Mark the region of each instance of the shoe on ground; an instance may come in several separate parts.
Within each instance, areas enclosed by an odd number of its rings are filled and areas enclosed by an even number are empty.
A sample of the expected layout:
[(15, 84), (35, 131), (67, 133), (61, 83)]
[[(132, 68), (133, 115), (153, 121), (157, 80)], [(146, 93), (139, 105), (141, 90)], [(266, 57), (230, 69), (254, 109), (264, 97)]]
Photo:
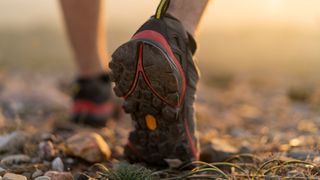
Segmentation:
[(112, 93), (111, 82), (108, 74), (103, 74), (98, 76), (90, 78), (78, 78), (74, 84), (73, 91), (73, 102), (71, 110), (71, 120), (76, 123), (88, 125), (95, 127), (104, 127), (108, 119), (114, 117), (116, 114), (116, 110), (114, 101), (112, 97)]
[(117, 96), (125, 99), (123, 106), (126, 113), (129, 113), (134, 123), (134, 129), (130, 134), (128, 142), (125, 148), (125, 156), (132, 162), (143, 162), (154, 165), (166, 165), (169, 160), (179, 160), (183, 163), (187, 163), (198, 159), (199, 153), (198, 142), (195, 133), (196, 124), (195, 119), (194, 106), (196, 87), (199, 77), (197, 69), (192, 58), (193, 54), (196, 49), (196, 45), (193, 39), (186, 31), (180, 22), (170, 15), (166, 15), (161, 18), (152, 17), (144, 24), (139, 29), (128, 42), (122, 45), (113, 53), (111, 62), (109, 64), (111, 71), (111, 79), (115, 84), (114, 91)]

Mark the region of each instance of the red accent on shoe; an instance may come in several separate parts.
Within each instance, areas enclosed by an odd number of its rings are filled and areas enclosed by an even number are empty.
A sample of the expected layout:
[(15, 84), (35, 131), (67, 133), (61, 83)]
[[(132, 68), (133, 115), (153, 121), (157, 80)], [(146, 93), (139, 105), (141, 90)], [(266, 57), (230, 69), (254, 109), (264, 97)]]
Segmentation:
[(79, 113), (83, 112), (100, 115), (111, 114), (114, 108), (114, 104), (110, 102), (107, 102), (102, 104), (98, 104), (91, 101), (85, 100), (75, 100), (72, 109), (73, 114), (74, 113)]
[(179, 62), (173, 53), (170, 46), (165, 38), (159, 33), (155, 31), (149, 30), (145, 30), (134, 35), (132, 38), (134, 40), (144, 39), (154, 41), (158, 43), (163, 47), (170, 57), (174, 62), (179, 71), (180, 74), (182, 78), (183, 84), (181, 95), (180, 99), (177, 105), (178, 107), (181, 106), (182, 103), (184, 98), (186, 87), (186, 80), (184, 72)]
[(192, 138), (188, 125), (186, 118), (184, 122), (185, 129), (189, 143), (191, 147), (192, 152), (195, 159), (196, 160), (200, 159), (199, 158), (199, 153), (198, 153), (193, 141)]
[(138, 81), (139, 73), (143, 71), (142, 64), (142, 58), (143, 48), (143, 44), (140, 44), (138, 48), (139, 48), (139, 52), (137, 65), (135, 74), (134, 79), (134, 80), (131, 85), (128, 92), (123, 96), (124, 99), (128, 98), (130, 94), (131, 95), (132, 94), (136, 87)]

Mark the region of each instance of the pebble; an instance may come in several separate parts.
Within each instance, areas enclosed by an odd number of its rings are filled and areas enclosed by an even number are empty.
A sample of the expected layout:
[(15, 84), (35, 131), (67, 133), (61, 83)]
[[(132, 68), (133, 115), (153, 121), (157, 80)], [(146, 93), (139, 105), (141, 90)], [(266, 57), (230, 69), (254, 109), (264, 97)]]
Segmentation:
[(42, 133), (41, 135), (41, 139), (44, 141), (53, 141), (53, 142), (57, 141), (57, 140), (56, 136), (50, 133)]
[(28, 138), (28, 136), (25, 132), (17, 131), (16, 131), (9, 134), (1, 135), (0, 138), (0, 152), (3, 153), (8, 152), (12, 153), (16, 153), (20, 151), (24, 146), (24, 145)]
[(15, 164), (18, 164), (27, 163), (31, 161), (31, 158), (29, 156), (21, 154), (17, 155), (12, 155), (4, 157), (1, 161), (1, 164), (8, 166)]
[(183, 163), (181, 160), (177, 159), (164, 159), (170, 168), (172, 169), (180, 167)]
[(43, 171), (42, 171), (38, 169), (32, 174), (32, 178), (34, 179), (35, 178), (43, 175)]
[(293, 149), (287, 152), (287, 156), (292, 158), (300, 160), (313, 159), (319, 155), (320, 154), (312, 150), (307, 150), (297, 149)]
[(50, 177), (51, 180), (73, 180), (73, 177), (71, 173), (69, 172), (61, 172), (53, 171), (49, 171), (45, 173), (45, 177), (46, 176)]
[(281, 180), (281, 177), (276, 175), (266, 175), (264, 178), (264, 180)]
[(51, 180), (51, 178), (47, 176), (40, 176), (34, 179), (35, 180)]
[(25, 176), (27, 179), (31, 179), (32, 175), (32, 173), (30, 172), (23, 172), (21, 175)]
[(302, 172), (298, 172), (298, 171), (293, 170), (288, 172), (287, 173), (287, 177), (292, 178), (305, 178), (305, 176)]
[(64, 171), (64, 166), (63, 162), (60, 157), (58, 157), (54, 159), (51, 164), (52, 170), (61, 172)]
[(55, 158), (56, 152), (56, 151), (52, 142), (50, 141), (44, 141), (40, 143), (39, 144), (38, 146), (39, 150), (39, 154), (40, 158), (44, 159), (45, 160), (52, 160), (54, 156)]
[(223, 140), (219, 139), (216, 139), (212, 140), (208, 143), (204, 145), (200, 154), (200, 160), (206, 162), (220, 162), (225, 160), (231, 156), (236, 154), (237, 152), (238, 154), (238, 149), (234, 147), (227, 142)]
[(3, 176), (6, 172), (6, 170), (4, 168), (0, 167), (0, 176)]
[(77, 173), (74, 178), (76, 180), (94, 180), (94, 179), (86, 175), (81, 173)]
[(313, 161), (314, 163), (319, 164), (320, 164), (320, 156), (318, 156), (314, 158)]
[(105, 161), (109, 159), (111, 155), (111, 153), (110, 149), (108, 145), (105, 141), (99, 134), (95, 133), (79, 133), (69, 138), (66, 143), (68, 151), (69, 151), (71, 155), (79, 157), (87, 161), (92, 163)]
[(3, 180), (26, 180), (28, 179), (24, 176), (16, 174), (11, 173), (7, 173), (3, 176)]

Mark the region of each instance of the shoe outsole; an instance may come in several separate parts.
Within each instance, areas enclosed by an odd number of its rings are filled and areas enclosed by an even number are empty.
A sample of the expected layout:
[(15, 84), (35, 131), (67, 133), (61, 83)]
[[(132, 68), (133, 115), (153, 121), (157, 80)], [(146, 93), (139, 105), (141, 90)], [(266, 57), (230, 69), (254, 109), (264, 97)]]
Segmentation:
[[(191, 156), (190, 147), (184, 129), (184, 122), (178, 118), (180, 109), (178, 105), (181, 97), (181, 85), (182, 80), (178, 70), (164, 51), (158, 46), (153, 43), (141, 40), (131, 40), (118, 48), (113, 54), (109, 66), (112, 72), (111, 79), (115, 84), (114, 91), (117, 96), (125, 99), (123, 106), (125, 112), (130, 114), (135, 126), (135, 130), (130, 133), (128, 145), (125, 148), (125, 154), (131, 162), (138, 162), (142, 161), (148, 163), (156, 165), (166, 165), (165, 159), (180, 159), (182, 162), (189, 161)], [(148, 116), (153, 120), (151, 128), (148, 120)]]

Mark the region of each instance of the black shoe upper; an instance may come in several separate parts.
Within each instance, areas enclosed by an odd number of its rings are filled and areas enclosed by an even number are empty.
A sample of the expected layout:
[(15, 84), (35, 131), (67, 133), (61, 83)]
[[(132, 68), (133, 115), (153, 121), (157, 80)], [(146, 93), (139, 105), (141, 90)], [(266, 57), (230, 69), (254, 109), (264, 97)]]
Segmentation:
[(111, 82), (108, 74), (102, 74), (95, 77), (87, 78), (78, 78), (75, 83), (74, 85), (73, 92), (73, 98), (75, 101), (78, 100), (83, 100), (90, 101), (94, 103), (99, 104), (103, 103), (107, 101), (112, 98), (111, 86)]

